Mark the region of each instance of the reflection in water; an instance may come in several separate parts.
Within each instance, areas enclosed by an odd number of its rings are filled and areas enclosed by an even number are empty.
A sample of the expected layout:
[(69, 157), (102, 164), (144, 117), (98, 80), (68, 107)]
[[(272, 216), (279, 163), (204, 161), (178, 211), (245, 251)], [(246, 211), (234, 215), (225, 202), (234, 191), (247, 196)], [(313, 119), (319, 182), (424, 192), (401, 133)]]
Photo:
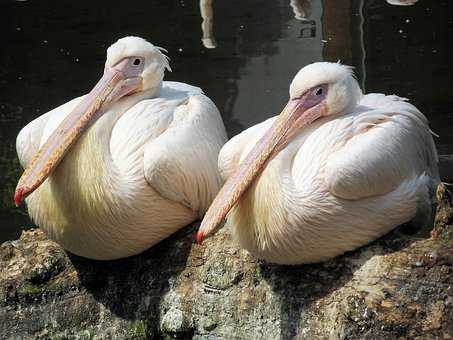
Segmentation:
[(290, 7), (291, 5), (294, 14), (294, 18), (301, 21), (305, 20), (309, 18), (312, 12), (311, 0), (291, 0), (290, 3)]
[(419, 0), (386, 0), (387, 3), (391, 5), (402, 6), (411, 6), (415, 4)]
[[(202, 19), (201, 27), (202, 31), (202, 38), (201, 40), (204, 47), (208, 49), (213, 49), (217, 47), (217, 43), (214, 34), (213, 27), (214, 21), (213, 0), (200, 0), (199, 2), (200, 12)], [(308, 37), (314, 37), (315, 26), (315, 21), (308, 21), (308, 20), (312, 13), (312, 9), (311, 0), (290, 0), (290, 6), (292, 9), (296, 20), (309, 22), (311, 25), (310, 29), (301, 30), (301, 37), (307, 37), (306, 33), (309, 32)]]
[(203, 20), (201, 25), (202, 31), (202, 37), (201, 41), (202, 41), (204, 47), (209, 49), (216, 48), (217, 44), (214, 36), (213, 29), (213, 20), (214, 22), (213, 13), (212, 0), (200, 0), (200, 4), (199, 2), (201, 16)]
[(263, 120), (277, 114), (288, 97), (288, 82), (301, 67), (310, 63), (323, 60), (323, 32), (322, 27), (323, 5), (321, 0), (312, 0), (310, 4), (311, 10), (310, 20), (299, 21), (295, 19), (288, 1), (280, 1), (282, 7), (279, 11), (285, 10), (284, 20), (281, 26), (282, 39), (276, 39), (272, 44), (273, 48), (272, 55), (268, 53), (260, 53), (252, 56), (244, 67), (243, 72), (246, 75), (236, 80), (238, 92), (231, 114), (246, 127), (257, 124)]

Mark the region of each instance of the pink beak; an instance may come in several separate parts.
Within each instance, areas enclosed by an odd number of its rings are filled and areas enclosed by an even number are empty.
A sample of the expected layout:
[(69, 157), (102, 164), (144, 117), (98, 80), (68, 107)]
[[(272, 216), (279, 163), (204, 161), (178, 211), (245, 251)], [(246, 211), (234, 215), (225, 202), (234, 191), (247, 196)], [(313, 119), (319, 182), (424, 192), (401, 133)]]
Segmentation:
[[(96, 114), (104, 104), (116, 101), (122, 97), (129, 94), (140, 90), (142, 81), (140, 75), (143, 70), (143, 63), (141, 57), (126, 57), (110, 68), (106, 70), (103, 76), (91, 91), (62, 122), (51, 135), (46, 142), (40, 149), (22, 175), (17, 185), (14, 197), (14, 201), (17, 207), (24, 198), (30, 194), (44, 182), (47, 177), (51, 174), (73, 145), (96, 117)], [(141, 61), (137, 64), (137, 60)]]
[(308, 125), (325, 114), (326, 107), (323, 101), (326, 98), (327, 88), (325, 88), (324, 95), (314, 98), (306, 93), (300, 97), (295, 99), (290, 99), (280, 115), (274, 123), (252, 149), (246, 157), (239, 165), (237, 169), (225, 183), (209, 208), (204, 218), (196, 235), (196, 239), (197, 243), (202, 243), (203, 239), (214, 232), (216, 228), (238, 201), (242, 195), (259, 175), (269, 160), (282, 149), (284, 148), (294, 135), (298, 133), (302, 128)]

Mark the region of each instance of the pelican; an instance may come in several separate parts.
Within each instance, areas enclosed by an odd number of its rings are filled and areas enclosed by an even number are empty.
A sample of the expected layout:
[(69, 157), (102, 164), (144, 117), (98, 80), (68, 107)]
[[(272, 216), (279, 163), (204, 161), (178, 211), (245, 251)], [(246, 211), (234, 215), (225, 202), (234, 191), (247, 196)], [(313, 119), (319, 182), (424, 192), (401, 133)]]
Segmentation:
[(228, 220), (234, 236), (242, 247), (259, 257), (278, 264), (297, 264), (323, 261), (366, 244), (401, 224), (412, 220), (429, 224), (433, 188), (439, 183), (436, 149), (425, 116), (405, 99), (394, 95), (374, 94), (363, 95), (350, 67), (335, 63), (319, 62), (301, 68), (290, 85), (290, 99), (281, 114), (246, 130), (233, 138), (222, 148), (219, 157), (219, 169), (226, 182), (207, 212), (196, 236), (198, 243), (212, 233), (229, 211)]
[(89, 94), (72, 100), (35, 119), (22, 129), (17, 138), (17, 152), (22, 166), (26, 169), (17, 186), (14, 198), (17, 205), (25, 198), (30, 216), (50, 238), (72, 253), (89, 258), (103, 260), (115, 259), (140, 253), (184, 226), (201, 217), (220, 188), (221, 181), (217, 168), (218, 151), (226, 141), (226, 132), (218, 110), (211, 100), (204, 95), (201, 89), (184, 83), (163, 81), (165, 69), (170, 70), (168, 60), (160, 48), (139, 37), (124, 37), (109, 47), (103, 76)]

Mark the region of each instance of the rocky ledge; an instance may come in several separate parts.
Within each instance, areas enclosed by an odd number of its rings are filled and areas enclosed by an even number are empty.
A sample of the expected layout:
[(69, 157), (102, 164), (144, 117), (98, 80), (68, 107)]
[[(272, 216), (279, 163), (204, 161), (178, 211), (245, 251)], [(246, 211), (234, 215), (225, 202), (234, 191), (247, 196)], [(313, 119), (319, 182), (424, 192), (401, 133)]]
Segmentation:
[(256, 339), (302, 339), (329, 338), (334, 339), (453, 338), (453, 212), (449, 195), (443, 186), (437, 191), (441, 201), (438, 207), (434, 228), (427, 237), (405, 234), (400, 228), (370, 245), (322, 264), (297, 266), (277, 266), (258, 260), (235, 245), (226, 231), (218, 233), (200, 246), (193, 243), (193, 236), (196, 226), (190, 226), (141, 255), (117, 261), (106, 262), (87, 260), (67, 253), (37, 230), (25, 231), (19, 240), (0, 245), (0, 339), (107, 339), (189, 338), (206, 339), (233, 338)]

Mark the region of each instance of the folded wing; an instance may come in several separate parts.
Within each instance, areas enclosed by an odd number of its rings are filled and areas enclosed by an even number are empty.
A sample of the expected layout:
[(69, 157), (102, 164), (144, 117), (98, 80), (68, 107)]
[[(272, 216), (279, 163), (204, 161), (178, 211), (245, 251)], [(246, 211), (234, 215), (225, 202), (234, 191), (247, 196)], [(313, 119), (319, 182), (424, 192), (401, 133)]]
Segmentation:
[(332, 194), (338, 197), (351, 200), (355, 200), (368, 197), (383, 195), (394, 190), (404, 181), (426, 175), (438, 182), (437, 154), (427, 120), (415, 107), (401, 98), (394, 96), (386, 96), (379, 94), (371, 94), (364, 97), (351, 125), (348, 137), (343, 145), (329, 157), (325, 170), (325, 183)]
[(227, 139), (225, 129), (218, 110), (209, 98), (200, 93), (188, 93), (186, 98), (175, 106), (171, 121), (168, 127), (160, 136), (150, 141), (146, 144), (144, 152), (144, 174), (148, 183), (165, 198), (179, 202), (202, 215), (206, 211), (221, 185), (221, 181), (217, 167), (217, 160), (219, 151)]

